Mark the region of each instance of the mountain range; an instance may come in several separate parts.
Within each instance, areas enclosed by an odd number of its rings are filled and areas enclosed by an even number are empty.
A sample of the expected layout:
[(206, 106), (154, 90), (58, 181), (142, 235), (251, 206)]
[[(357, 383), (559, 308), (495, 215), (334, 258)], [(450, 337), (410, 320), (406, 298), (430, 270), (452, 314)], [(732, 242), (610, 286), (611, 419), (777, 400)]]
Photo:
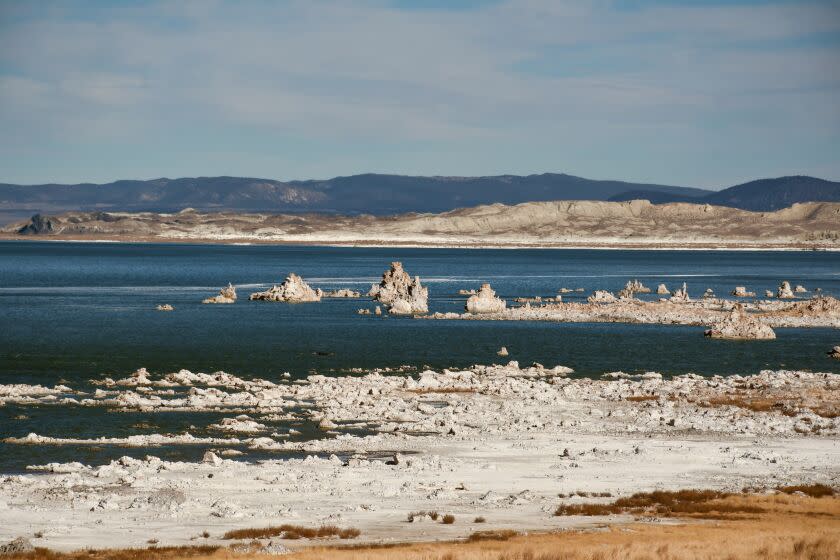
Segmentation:
[(757, 211), (768, 211), (786, 207), (797, 202), (819, 201), (840, 202), (840, 183), (806, 176), (796, 176), (757, 180), (718, 191), (670, 185), (644, 184), (610, 180), (592, 180), (565, 174), (546, 173), (526, 176), (506, 175), (478, 177), (410, 176), (379, 174), (365, 174), (321, 180), (281, 181), (268, 179), (233, 177), (211, 177), (141, 180), (122, 180), (104, 184), (53, 184), (31, 185), (0, 184), (0, 224), (35, 214), (72, 211), (131, 211), (173, 212), (188, 208), (206, 211), (239, 211), (389, 215), (410, 212), (442, 212), (454, 209), (496, 203), (510, 204), (559, 200), (601, 200), (618, 201), (646, 199), (654, 203), (683, 202), (718, 205)]

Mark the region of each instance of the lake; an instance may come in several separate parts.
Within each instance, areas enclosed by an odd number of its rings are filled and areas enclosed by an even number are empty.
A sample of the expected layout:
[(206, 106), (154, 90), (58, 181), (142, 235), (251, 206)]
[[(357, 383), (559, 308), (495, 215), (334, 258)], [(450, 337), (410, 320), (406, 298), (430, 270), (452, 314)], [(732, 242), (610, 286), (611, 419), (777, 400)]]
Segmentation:
[[(344, 287), (366, 292), (394, 259), (430, 288), (430, 311), (460, 311), (466, 299), (457, 292), (489, 281), (500, 297), (554, 296), (560, 287), (585, 289), (563, 297), (581, 300), (597, 289), (618, 290), (633, 277), (652, 288), (663, 282), (673, 289), (686, 282), (691, 296), (700, 297), (707, 287), (724, 296), (739, 284), (760, 294), (785, 280), (840, 296), (840, 252), (812, 252), (595, 250), (362, 248), (162, 244), (0, 242), (0, 383), (63, 384), (84, 389), (91, 378), (124, 377), (141, 366), (160, 374), (184, 369), (205, 372), (222, 370), (240, 376), (278, 380), (285, 371), (299, 379), (313, 372), (335, 374), (349, 369), (407, 365), (440, 368), (499, 362), (496, 350), (505, 345), (514, 361), (573, 367), (577, 376), (598, 376), (609, 371), (714, 374), (752, 374), (766, 368), (840, 372), (840, 361), (828, 359), (826, 352), (840, 341), (840, 333), (833, 329), (778, 329), (776, 341), (728, 341), (704, 339), (702, 327), (682, 326), (480, 321), (429, 321), (403, 317), (360, 316), (356, 310), (374, 307), (368, 299), (326, 299), (319, 303), (289, 304), (247, 301), (250, 293), (282, 281), (289, 272), (297, 272), (312, 286), (326, 290)], [(69, 407), (17, 407), (0, 407), (0, 437), (40, 434), (61, 437), (117, 436), (144, 432), (133, 427), (151, 415)], [(141, 450), (20, 447), (0, 446), (0, 472), (16, 470), (43, 459), (101, 462), (116, 454), (144, 454)], [(182, 431), (194, 424), (206, 424), (207, 414), (156, 414), (150, 431)], [(202, 305), (200, 301), (230, 282), (238, 287), (239, 301), (233, 305)], [(200, 456), (201, 449), (169, 449), (154, 454), (181, 457)], [(171, 303), (176, 311), (165, 313), (154, 310), (159, 303)]]

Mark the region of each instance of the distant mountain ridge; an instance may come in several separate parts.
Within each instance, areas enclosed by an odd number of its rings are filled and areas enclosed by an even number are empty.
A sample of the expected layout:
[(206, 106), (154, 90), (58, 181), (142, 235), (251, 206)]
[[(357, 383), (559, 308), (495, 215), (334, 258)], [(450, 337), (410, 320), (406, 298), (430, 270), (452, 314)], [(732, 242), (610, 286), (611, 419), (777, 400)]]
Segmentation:
[(280, 181), (268, 179), (224, 176), (171, 179), (123, 180), (105, 184), (88, 183), (73, 185), (50, 184), (26, 186), (0, 183), (0, 223), (40, 213), (51, 214), (70, 211), (176, 212), (188, 207), (204, 211), (234, 211), (304, 213), (312, 212), (354, 215), (363, 213), (377, 215), (438, 212), (495, 203), (514, 204), (560, 200), (618, 200), (647, 199), (654, 203), (679, 202), (705, 203), (761, 211), (775, 210), (797, 202), (818, 201), (840, 201), (840, 183), (804, 176), (757, 180), (717, 192), (680, 186), (634, 183), (611, 180), (593, 180), (565, 174), (546, 173), (526, 176), (508, 175), (477, 177), (411, 176), (379, 174), (364, 174), (321, 180)]
[(634, 190), (621, 193), (610, 198), (611, 201), (624, 201), (638, 199), (646, 199), (656, 204), (675, 202), (699, 203), (730, 207), (754, 211), (772, 211), (788, 207), (796, 203), (813, 202), (840, 202), (840, 183), (807, 176), (788, 176), (777, 178), (755, 180), (699, 197), (676, 193), (646, 190)]
[(498, 202), (508, 204), (537, 201), (585, 199), (602, 200), (631, 189), (690, 196), (706, 195), (710, 191), (676, 186), (591, 180), (564, 174), (546, 174), (524, 176), (508, 175), (480, 177), (427, 177), (375, 174), (365, 174), (321, 180), (283, 181), (255, 178), (229, 177), (209, 177), (144, 180), (123, 180), (105, 184), (86, 184), (68, 185), (50, 184), (29, 186), (0, 184), (0, 212), (16, 212), (20, 218), (35, 214), (82, 210), (175, 212), (188, 207), (206, 211), (314, 212), (349, 214), (366, 213), (380, 215), (413, 212), (437, 212)]

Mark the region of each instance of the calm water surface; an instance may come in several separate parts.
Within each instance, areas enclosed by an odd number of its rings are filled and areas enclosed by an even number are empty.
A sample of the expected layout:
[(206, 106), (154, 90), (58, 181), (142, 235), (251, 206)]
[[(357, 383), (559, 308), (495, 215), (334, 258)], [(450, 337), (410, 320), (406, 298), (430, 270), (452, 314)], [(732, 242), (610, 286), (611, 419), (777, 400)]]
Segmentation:
[[(557, 250), (484, 250), (4, 242), (0, 244), (0, 383), (63, 383), (85, 389), (88, 379), (126, 375), (142, 366), (157, 374), (185, 369), (208, 372), (222, 370), (241, 376), (277, 379), (286, 371), (299, 378), (315, 371), (328, 374), (351, 368), (408, 365), (441, 368), (499, 361), (494, 352), (504, 344), (515, 360), (573, 367), (580, 376), (597, 376), (608, 371), (716, 374), (755, 373), (763, 369), (788, 368), (840, 372), (840, 362), (828, 359), (825, 352), (840, 342), (840, 333), (832, 329), (778, 329), (776, 341), (738, 342), (703, 339), (703, 327), (531, 322), (431, 321), (356, 315), (357, 308), (373, 306), (365, 299), (291, 305), (247, 301), (248, 294), (282, 280), (288, 272), (298, 272), (312, 285), (326, 290), (344, 286), (366, 292), (394, 259), (430, 287), (430, 311), (461, 311), (464, 300), (456, 292), (489, 281), (502, 298), (556, 294), (559, 287), (584, 288), (586, 293), (564, 295), (567, 300), (583, 298), (596, 289), (618, 290), (632, 277), (653, 288), (662, 281), (672, 288), (687, 282), (691, 296), (699, 297), (708, 286), (721, 296), (740, 284), (760, 294), (786, 280), (840, 296), (840, 253)], [(93, 437), (190, 430), (196, 435), (220, 414), (167, 414), (111, 413), (101, 409), (7, 406), (0, 409), (0, 438), (32, 432), (59, 437)], [(76, 459), (96, 464), (124, 454), (144, 455), (148, 450), (23, 447), (0, 444), (0, 473), (38, 462)], [(234, 305), (212, 306), (199, 303), (229, 281), (238, 286), (240, 300)], [(202, 454), (204, 449), (154, 449), (158, 456), (188, 458)], [(176, 311), (164, 314), (153, 309), (160, 303), (174, 304)], [(304, 424), (302, 438), (317, 433)]]

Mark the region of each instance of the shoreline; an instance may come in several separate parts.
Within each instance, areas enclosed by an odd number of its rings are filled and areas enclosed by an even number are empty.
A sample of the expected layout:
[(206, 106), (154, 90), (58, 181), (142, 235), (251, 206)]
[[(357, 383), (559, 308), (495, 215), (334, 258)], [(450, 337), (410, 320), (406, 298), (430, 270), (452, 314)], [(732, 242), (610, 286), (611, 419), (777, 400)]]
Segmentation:
[[(608, 502), (640, 492), (703, 489), (721, 492), (804, 484), (838, 485), (840, 474), (835, 460), (840, 432), (840, 374), (769, 370), (756, 375), (704, 378), (691, 374), (669, 378), (651, 372), (637, 376), (614, 374), (601, 379), (569, 378), (569, 368), (520, 367), (512, 363), (396, 376), (377, 370), (342, 377), (310, 376), (304, 381), (247, 380), (226, 374), (177, 373), (160, 375), (139, 370), (125, 379), (107, 380), (95, 394), (70, 387), (7, 386), (5, 402), (28, 406), (100, 407), (108, 411), (139, 410), (153, 417), (171, 410), (224, 412), (222, 440), (235, 438), (247, 445), (246, 456), (229, 455), (216, 440), (198, 462), (166, 461), (155, 456), (152, 449), (144, 459), (125, 457), (95, 467), (73, 462), (31, 466), (25, 475), (0, 475), (0, 541), (39, 534), (38, 545), (65, 551), (87, 548), (146, 547), (152, 537), (160, 546), (229, 545), (226, 532), (286, 524), (305, 527), (334, 526), (362, 531), (352, 544), (385, 544), (465, 539), (475, 530), (564, 531), (626, 520), (624, 513), (604, 516), (555, 515), (559, 507)], [(318, 424), (323, 439), (290, 441), (276, 422), (290, 416)], [(247, 459), (248, 450), (271, 452), (300, 451), (305, 459)], [(33, 435), (4, 443), (49, 448), (65, 441)], [(433, 519), (407, 520), (419, 510), (454, 515), (452, 525)], [(162, 436), (172, 445), (195, 445), (194, 437)], [(90, 440), (119, 447), (124, 440)], [(187, 394), (171, 395), (172, 387), (190, 390)], [(303, 539), (294, 546), (325, 543)], [(375, 435), (358, 435), (357, 429), (371, 429)], [(161, 435), (141, 436), (161, 442)]]
[(311, 240), (268, 240), (245, 238), (220, 239), (199, 237), (193, 238), (151, 237), (123, 238), (79, 236), (36, 236), (0, 235), (0, 242), (29, 242), (127, 244), (254, 246), (357, 248), (452, 249), (475, 250), (512, 250), (523, 249), (546, 250), (590, 250), (675, 251), (816, 252), (840, 252), (840, 246), (817, 246), (806, 244), (753, 244), (743, 241), (735, 241), (723, 243), (696, 243), (675, 241), (667, 243), (653, 241), (649, 243), (597, 243), (582, 241), (578, 243), (467, 243), (443, 240), (424, 242), (394, 240), (390, 242), (364, 239), (345, 241), (339, 241), (323, 239)]

